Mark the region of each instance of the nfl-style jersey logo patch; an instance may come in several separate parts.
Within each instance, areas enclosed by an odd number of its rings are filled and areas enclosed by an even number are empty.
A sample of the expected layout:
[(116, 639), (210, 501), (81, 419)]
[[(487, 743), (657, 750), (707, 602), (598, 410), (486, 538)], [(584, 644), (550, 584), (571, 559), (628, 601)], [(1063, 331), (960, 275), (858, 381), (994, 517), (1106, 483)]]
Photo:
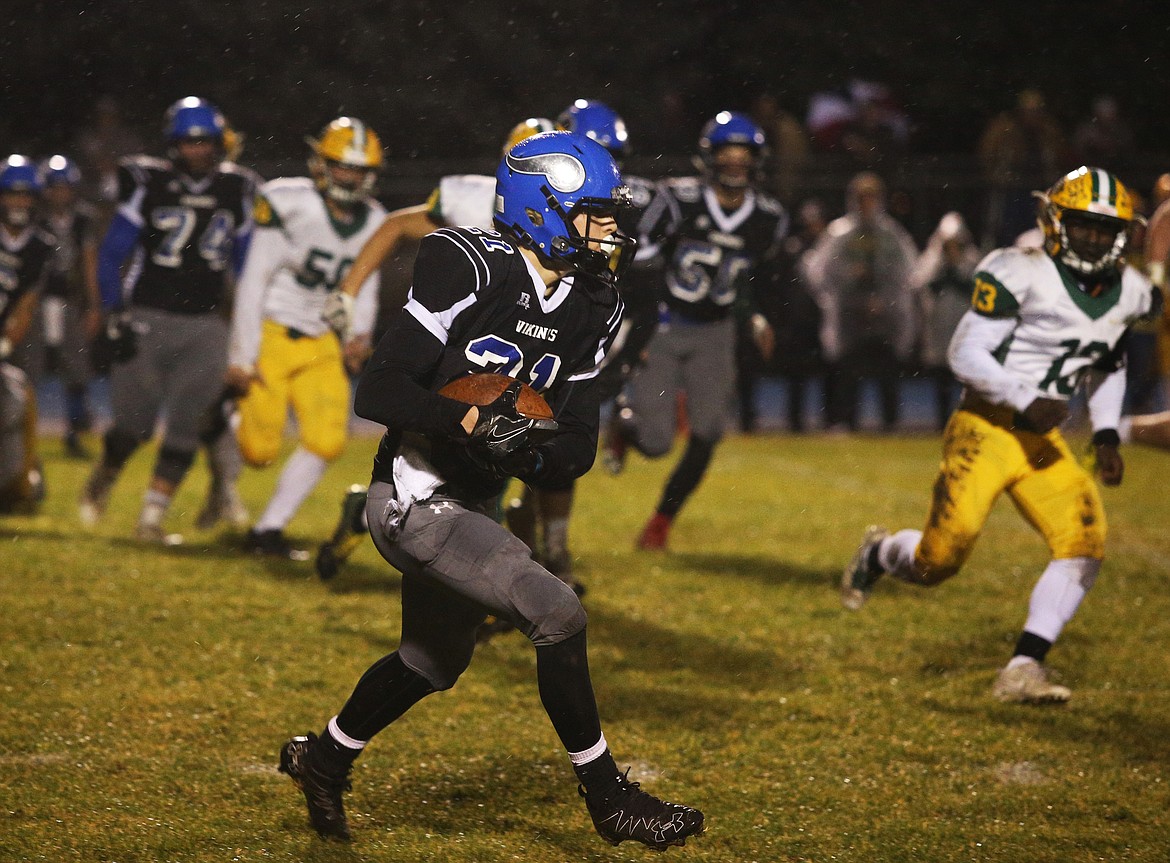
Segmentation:
[(516, 305), (526, 310), (530, 310), (531, 297), (529, 293), (524, 292), (519, 295)]

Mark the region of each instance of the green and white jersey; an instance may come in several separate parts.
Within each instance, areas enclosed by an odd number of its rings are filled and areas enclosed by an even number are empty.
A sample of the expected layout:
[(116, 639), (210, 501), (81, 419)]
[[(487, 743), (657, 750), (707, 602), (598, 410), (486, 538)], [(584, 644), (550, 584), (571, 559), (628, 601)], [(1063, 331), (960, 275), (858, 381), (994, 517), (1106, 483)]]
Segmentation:
[[(1003, 248), (992, 252), (977, 266), (971, 310), (956, 333), (948, 355), (957, 376), (996, 402), (1009, 403), (1021, 410), (1035, 397), (1069, 399), (1092, 367), (1107, 372), (1116, 367), (1118, 343), (1128, 327), (1153, 309), (1153, 286), (1145, 276), (1128, 266), (1100, 284), (1094, 297), (1080, 285), (1072, 272), (1040, 249)], [(966, 342), (988, 346), (1000, 372), (989, 374), (988, 368), (974, 369), (968, 361), (973, 355)], [(997, 340), (992, 344), (986, 340), (990, 334)]]
[(440, 225), (474, 227), (486, 230), (493, 229), (496, 178), (484, 175), (450, 175), (442, 177), (427, 203), (429, 216)]
[[(322, 316), (328, 294), (337, 288), (360, 251), (387, 216), (384, 208), (372, 198), (358, 206), (351, 222), (335, 220), (312, 180), (305, 177), (278, 178), (263, 185), (256, 197), (253, 218), (255, 226), (246, 261), (238, 283), (233, 314), (230, 363), (243, 366), (253, 365), (259, 350), (261, 320), (270, 320), (308, 336), (320, 336), (329, 329)], [(370, 333), (376, 313), (378, 281), (377, 272), (362, 286), (355, 304), (354, 331), (358, 335)]]

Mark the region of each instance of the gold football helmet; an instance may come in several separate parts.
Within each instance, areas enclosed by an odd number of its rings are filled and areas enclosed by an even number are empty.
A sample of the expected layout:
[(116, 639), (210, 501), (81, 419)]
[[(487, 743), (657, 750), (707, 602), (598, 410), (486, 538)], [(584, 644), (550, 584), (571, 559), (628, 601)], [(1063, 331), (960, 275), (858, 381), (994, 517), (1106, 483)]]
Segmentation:
[(537, 134), (554, 131), (558, 128), (550, 119), (539, 117), (532, 117), (524, 120), (514, 126), (509, 133), (502, 150), (502, 154), (506, 154), (517, 144)]
[(305, 138), (313, 152), (308, 161), (311, 174), (319, 190), (328, 197), (341, 204), (354, 204), (372, 195), (377, 173), (383, 162), (382, 145), (376, 133), (357, 118), (344, 116), (336, 119), (326, 126), (318, 138)]
[[(1102, 169), (1083, 166), (1064, 176), (1046, 192), (1033, 192), (1040, 202), (1038, 221), (1045, 237), (1045, 251), (1081, 275), (1094, 275), (1120, 265), (1128, 241), (1130, 226), (1141, 217), (1136, 212), (1134, 195), (1114, 175)], [(1086, 242), (1070, 241), (1069, 226), (1091, 224), (1113, 236), (1112, 241)]]

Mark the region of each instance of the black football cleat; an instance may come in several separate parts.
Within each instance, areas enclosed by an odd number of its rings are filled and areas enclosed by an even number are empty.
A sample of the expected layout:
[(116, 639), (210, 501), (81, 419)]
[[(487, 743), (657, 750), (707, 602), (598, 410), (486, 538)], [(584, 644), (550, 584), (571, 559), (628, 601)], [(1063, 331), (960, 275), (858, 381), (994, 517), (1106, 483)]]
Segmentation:
[(348, 841), (351, 837), (344, 810), (342, 793), (351, 790), (348, 768), (334, 776), (313, 765), (311, 754), (318, 741), (318, 736), (310, 732), (304, 736), (293, 737), (282, 746), (280, 753), (279, 771), (288, 775), (304, 794), (311, 825), (322, 838)]
[(672, 846), (683, 846), (688, 837), (700, 835), (705, 829), (704, 814), (697, 809), (661, 800), (642, 790), (637, 782), (631, 782), (624, 773), (619, 777), (616, 789), (603, 799), (595, 800), (579, 785), (579, 793), (584, 799), (596, 830), (601, 837), (615, 846), (626, 840), (639, 842), (656, 851), (663, 851)]
[(294, 561), (307, 561), (310, 556), (307, 550), (294, 548), (282, 531), (277, 529), (259, 531), (252, 529), (246, 535), (244, 541), (245, 550), (259, 556), (279, 558)]
[(363, 485), (352, 485), (347, 491), (342, 502), (340, 519), (331, 538), (319, 546), (315, 560), (315, 568), (318, 575), (322, 580), (329, 580), (335, 577), (343, 565), (357, 548), (368, 531), (362, 518), (367, 500), (368, 488)]

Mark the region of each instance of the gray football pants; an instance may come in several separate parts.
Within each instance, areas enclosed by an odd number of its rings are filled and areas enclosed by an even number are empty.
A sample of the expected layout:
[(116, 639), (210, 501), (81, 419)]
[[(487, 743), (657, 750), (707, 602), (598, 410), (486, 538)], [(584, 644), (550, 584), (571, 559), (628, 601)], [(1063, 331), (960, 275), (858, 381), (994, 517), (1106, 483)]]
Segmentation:
[(376, 481), (369, 488), (366, 510), (371, 536), (382, 557), (402, 572), (402, 634), (399, 655), (407, 666), (424, 677), (437, 690), (450, 689), (471, 661), (477, 629), (489, 613), (512, 622), (537, 646), (556, 644), (580, 632), (586, 625), (586, 613), (572, 589), (533, 560), (530, 549), (486, 513), (493, 500), (481, 508), (438, 495), (415, 503), (397, 528), (387, 523), (387, 503), (394, 498), (393, 485)]
[(137, 336), (137, 354), (128, 362), (115, 364), (111, 372), (111, 397), (115, 427), (141, 442), (151, 439), (159, 414), (166, 413), (166, 429), (162, 446), (173, 451), (195, 453), (199, 444), (198, 434), (207, 410), (223, 389), (227, 360), (228, 326), (218, 312), (191, 315), (177, 314), (149, 308), (133, 307), (131, 313)]
[(674, 322), (657, 330), (649, 344), (647, 359), (635, 372), (629, 383), (629, 397), (636, 424), (638, 449), (648, 456), (657, 458), (670, 450), (676, 431), (676, 404), (678, 391), (686, 392), (688, 420), (693, 437), (714, 443), (723, 436), (732, 403), (735, 381), (735, 322), (730, 318), (710, 323), (682, 324)]
[(27, 377), (18, 367), (6, 362), (0, 362), (0, 490), (6, 489), (27, 471), (29, 459), (28, 442), (28, 423), (29, 395)]

